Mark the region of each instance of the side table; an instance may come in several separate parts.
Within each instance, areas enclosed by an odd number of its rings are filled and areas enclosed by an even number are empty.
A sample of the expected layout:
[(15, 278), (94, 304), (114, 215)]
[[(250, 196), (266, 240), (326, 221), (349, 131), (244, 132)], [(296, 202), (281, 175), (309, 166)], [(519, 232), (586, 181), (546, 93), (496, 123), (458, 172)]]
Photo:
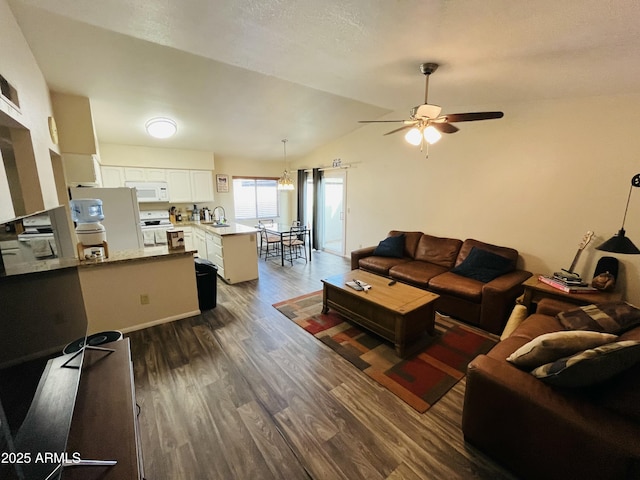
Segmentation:
[(524, 296), (523, 303), (529, 313), (533, 313), (538, 302), (544, 298), (551, 298), (574, 304), (580, 306), (595, 303), (618, 301), (622, 299), (622, 292), (615, 291), (607, 292), (573, 293), (567, 293), (539, 281), (538, 278), (540, 274), (535, 274), (523, 283), (524, 289)]

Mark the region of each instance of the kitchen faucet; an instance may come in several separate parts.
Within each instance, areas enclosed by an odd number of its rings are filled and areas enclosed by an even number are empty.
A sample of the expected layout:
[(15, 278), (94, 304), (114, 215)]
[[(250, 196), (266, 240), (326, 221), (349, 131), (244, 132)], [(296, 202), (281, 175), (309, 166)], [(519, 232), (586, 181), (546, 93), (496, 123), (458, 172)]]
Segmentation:
[[(216, 206), (213, 210), (212, 215), (214, 219), (217, 223), (224, 223), (226, 220), (226, 213), (224, 207), (220, 206)], [(219, 215), (218, 210), (222, 210), (222, 215)]]

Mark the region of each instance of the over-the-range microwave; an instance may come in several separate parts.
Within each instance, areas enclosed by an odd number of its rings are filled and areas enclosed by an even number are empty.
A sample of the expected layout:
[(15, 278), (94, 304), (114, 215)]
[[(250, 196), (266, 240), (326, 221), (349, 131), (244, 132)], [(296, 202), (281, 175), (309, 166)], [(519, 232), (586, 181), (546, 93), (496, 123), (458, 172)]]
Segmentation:
[(135, 188), (138, 202), (169, 202), (169, 194), (167, 182), (142, 182), (129, 181), (125, 182), (125, 187)]

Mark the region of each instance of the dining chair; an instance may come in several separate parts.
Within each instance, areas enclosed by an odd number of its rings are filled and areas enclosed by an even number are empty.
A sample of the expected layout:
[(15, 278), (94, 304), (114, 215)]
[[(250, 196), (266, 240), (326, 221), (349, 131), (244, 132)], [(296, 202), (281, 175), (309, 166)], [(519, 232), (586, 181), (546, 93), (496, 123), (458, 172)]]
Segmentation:
[[(282, 239), (282, 247), (284, 249), (284, 258), (289, 261), (293, 266), (293, 259), (304, 258), (306, 264), (307, 261), (306, 238), (307, 230), (299, 225), (296, 226), (291, 226), (289, 234)], [(304, 250), (304, 256), (302, 253)]]
[(259, 224), (258, 227), (260, 235), (260, 249), (259, 256), (262, 256), (264, 254), (265, 261), (270, 257), (280, 256), (281, 240), (280, 236), (271, 234), (267, 232), (263, 224)]

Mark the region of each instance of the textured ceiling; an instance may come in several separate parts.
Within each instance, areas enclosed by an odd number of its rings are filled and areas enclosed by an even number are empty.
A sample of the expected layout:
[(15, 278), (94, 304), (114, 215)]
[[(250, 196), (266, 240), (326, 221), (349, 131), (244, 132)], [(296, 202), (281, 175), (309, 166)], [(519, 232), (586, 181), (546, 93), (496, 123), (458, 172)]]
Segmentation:
[[(282, 138), (288, 138), (287, 153), (293, 159), (360, 127), (356, 120), (379, 118), (393, 111), (407, 112), (424, 100), (424, 81), (418, 64), (430, 60), (442, 65), (431, 78), (429, 101), (443, 106), (446, 113), (470, 109), (506, 110), (509, 103), (561, 97), (640, 93), (640, 3), (636, 0), (541, 0), (530, 2), (503, 0), (165, 0), (7, 0), (52, 90), (90, 96), (99, 141), (105, 142), (213, 151), (223, 158), (282, 159)], [(180, 129), (174, 138), (160, 142), (146, 136), (143, 126), (148, 117), (168, 115), (176, 120)]]

